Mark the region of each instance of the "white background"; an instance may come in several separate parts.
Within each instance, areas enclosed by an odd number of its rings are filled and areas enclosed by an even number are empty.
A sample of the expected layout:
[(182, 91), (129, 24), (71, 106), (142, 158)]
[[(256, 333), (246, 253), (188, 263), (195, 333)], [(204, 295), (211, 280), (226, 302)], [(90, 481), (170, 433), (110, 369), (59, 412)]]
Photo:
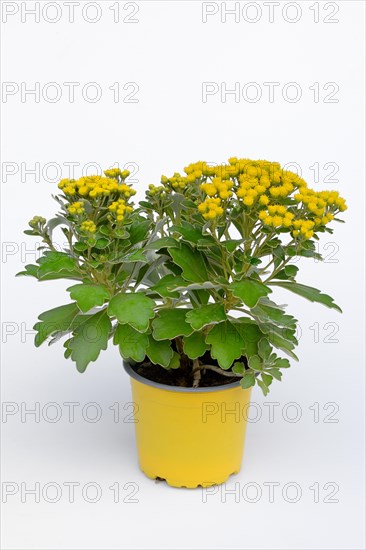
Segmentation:
[[(356, 1), (330, 3), (297, 2), (297, 8), (282, 2), (269, 22), (269, 7), (259, 1), (235, 22), (233, 14), (222, 23), (219, 2), (209, 8), (219, 11), (202, 22), (202, 2), (139, 2), (134, 24), (124, 20), (135, 8), (120, 2), (119, 22), (113, 22), (115, 2), (103, 1), (83, 12), (85, 1), (76, 6), (73, 24), (64, 2), (53, 3), (37, 22), (23, 11), (34, 7), (35, 2), (3, 2), (2, 81), (29, 88), (55, 81), (62, 91), (61, 100), (52, 103), (52, 89), (36, 102), (33, 95), (3, 95), (2, 202), (2, 333), (2, 398), (8, 412), (2, 420), (2, 488), (20, 487), (2, 506), (2, 539), (3, 549), (363, 549), (364, 516), (363, 441), (364, 395), (364, 264), (363, 69), (364, 2)], [(337, 188), (347, 200), (346, 225), (335, 224), (335, 235), (324, 237), (319, 250), (328, 257), (324, 263), (304, 260), (298, 280), (331, 294), (343, 308), (344, 315), (278, 291), (277, 300), (286, 302), (300, 322), (299, 362), (286, 372), (282, 384), (275, 383), (265, 399), (256, 388), (253, 399), (262, 418), (249, 424), (242, 472), (205, 497), (202, 490), (176, 489), (148, 480), (138, 469), (132, 424), (128, 422), (130, 387), (116, 348), (107, 350), (82, 376), (63, 357), (61, 346), (35, 349), (30, 331), (39, 312), (67, 302), (66, 282), (37, 283), (34, 279), (14, 279), (14, 274), (35, 260), (34, 241), (21, 233), (34, 213), (50, 218), (57, 209), (50, 195), (55, 191), (55, 164), (67, 178), (67, 163), (76, 162), (75, 177), (79, 177), (85, 164), (92, 162), (105, 168), (117, 163), (137, 163), (136, 186), (141, 199), (146, 185), (199, 159), (220, 163), (232, 155), (298, 164), (309, 184), (318, 189)], [(218, 93), (202, 101), (202, 82), (216, 82), (216, 88), (256, 83), (263, 95), (257, 102)], [(22, 495), (21, 482), (28, 489), (37, 484), (57, 483), (63, 490), (59, 502), (47, 502), (56, 494), (51, 491), (37, 503), (33, 495)], [(89, 481), (99, 486), (103, 494), (97, 503), (86, 502), (81, 489)], [(82, 97), (81, 89), (89, 82), (96, 82), (103, 93), (95, 104)], [(292, 81), (303, 94), (297, 103), (284, 100), (281, 90)], [(44, 408), (37, 423), (29, 413), (22, 421), (20, 409), (36, 407)], [(122, 89), (129, 81), (139, 85), (135, 103), (122, 102), (133, 88)], [(95, 401), (103, 414), (99, 423), (87, 421), (96, 411), (84, 405)], [(70, 103), (64, 82), (78, 82), (74, 103)], [(298, 502), (288, 502), (294, 495), (293, 488), (283, 494), (286, 483), (296, 483), (301, 492)], [(55, 401), (63, 415), (57, 423), (49, 422), (56, 410), (46, 406)], [(122, 99), (115, 104), (110, 85), (119, 81)], [(70, 504), (66, 482), (76, 482), (75, 501)], [(323, 182), (332, 170), (326, 162), (338, 165), (334, 183)], [(66, 402), (77, 403), (74, 422), (69, 421)], [(110, 486), (120, 484), (120, 502), (115, 504)], [(331, 98), (338, 102), (324, 102), (334, 87), (323, 88), (333, 82), (340, 88)], [(265, 82), (278, 82), (272, 103)], [(116, 423), (109, 407), (119, 402), (120, 420)], [(314, 182), (313, 163), (320, 163), (320, 182)], [(268, 482), (279, 483), (270, 503)], [(26, 173), (38, 163), (43, 176)], [(269, 421), (270, 403), (276, 404), (273, 423)], [(334, 502), (326, 502), (334, 487), (338, 487)], [(319, 503), (314, 497), (314, 484), (319, 484)], [(309, 88), (318, 82), (319, 97)], [(5, 20), (4, 9), (10, 11), (19, 10)], [(137, 491), (132, 502), (127, 498), (135, 487)], [(313, 22), (318, 6), (319, 22)], [(326, 16), (339, 22), (323, 22)], [(319, 326), (319, 342), (313, 335)], [(236, 488), (237, 496), (227, 493)]]

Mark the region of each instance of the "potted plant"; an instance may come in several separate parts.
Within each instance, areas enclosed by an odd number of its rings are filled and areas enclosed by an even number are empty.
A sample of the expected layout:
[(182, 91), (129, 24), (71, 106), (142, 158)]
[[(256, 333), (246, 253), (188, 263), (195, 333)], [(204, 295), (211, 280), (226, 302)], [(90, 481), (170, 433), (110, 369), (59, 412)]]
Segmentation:
[[(51, 344), (64, 337), (65, 357), (73, 360), (80, 373), (105, 350), (110, 339), (118, 347), (131, 380), (134, 399), (139, 409), (136, 428), (140, 466), (149, 477), (166, 479), (170, 485), (191, 487), (220, 483), (240, 468), (245, 430), (243, 410), (249, 403), (251, 389), (256, 383), (266, 395), (273, 380), (281, 380), (283, 370), (291, 366), (287, 357), (295, 359), (297, 320), (274, 301), (275, 289), (279, 287), (341, 312), (330, 296), (296, 281), (298, 269), (292, 260), (298, 256), (322, 260), (314, 245), (323, 232), (333, 233), (329, 225), (347, 206), (336, 191), (313, 191), (298, 174), (281, 169), (279, 163), (232, 158), (225, 165), (211, 166), (204, 162), (191, 164), (171, 177), (162, 176), (160, 186), (149, 185), (145, 198), (137, 207), (130, 201), (135, 192), (126, 182), (129, 172), (116, 169), (106, 170), (103, 176), (89, 176), (74, 180), (61, 180), (56, 197), (61, 212), (48, 221), (36, 215), (25, 233), (42, 238), (41, 255), (36, 265), (27, 265), (21, 274), (34, 277), (41, 281), (68, 279), (71, 302), (42, 313), (34, 328), (36, 347), (47, 340)], [(59, 225), (68, 243), (61, 249), (55, 244), (53, 232)]]

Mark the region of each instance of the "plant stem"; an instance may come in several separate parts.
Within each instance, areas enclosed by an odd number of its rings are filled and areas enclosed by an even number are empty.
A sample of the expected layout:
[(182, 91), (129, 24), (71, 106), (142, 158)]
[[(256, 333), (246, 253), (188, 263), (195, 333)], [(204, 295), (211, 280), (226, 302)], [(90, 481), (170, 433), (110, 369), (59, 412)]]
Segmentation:
[(197, 388), (199, 385), (199, 384), (201, 377), (201, 368), (198, 359), (194, 359), (193, 362), (193, 371), (192, 369), (193, 377), (193, 388)]
[(263, 280), (264, 284), (265, 284), (275, 277), (280, 270), (293, 258), (289, 257), (288, 258), (281, 262), (281, 263), (272, 273), (264, 282)]
[(242, 375), (237, 373), (233, 373), (232, 371), (226, 371), (218, 367), (212, 365), (208, 365), (204, 364), (206, 365), (199, 365), (197, 368), (197, 372), (199, 372), (204, 369), (206, 370), (210, 370), (220, 374), (224, 376), (231, 377), (242, 377)]

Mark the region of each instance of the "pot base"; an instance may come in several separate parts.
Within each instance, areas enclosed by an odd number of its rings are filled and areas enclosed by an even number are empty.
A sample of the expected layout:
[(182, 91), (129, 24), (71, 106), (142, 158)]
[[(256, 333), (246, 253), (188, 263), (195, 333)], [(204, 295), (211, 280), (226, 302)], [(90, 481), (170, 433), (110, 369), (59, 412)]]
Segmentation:
[(200, 487), (204, 488), (209, 487), (216, 485), (220, 485), (226, 482), (231, 475), (239, 474), (239, 470), (233, 472), (227, 476), (221, 478), (217, 478), (215, 481), (205, 482), (194, 480), (196, 481), (190, 480), (191, 481), (185, 480), (184, 481), (173, 479), (167, 479), (158, 475), (143, 469), (140, 467), (141, 471), (150, 479), (155, 480), (159, 480), (164, 481), (170, 486), (176, 488), (183, 488), (194, 489)]

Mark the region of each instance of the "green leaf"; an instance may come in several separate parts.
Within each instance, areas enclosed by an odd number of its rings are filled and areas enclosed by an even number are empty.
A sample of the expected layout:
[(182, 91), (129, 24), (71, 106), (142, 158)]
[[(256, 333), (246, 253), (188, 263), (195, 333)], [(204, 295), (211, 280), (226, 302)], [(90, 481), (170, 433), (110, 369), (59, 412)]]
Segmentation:
[(78, 326), (85, 322), (87, 320), (93, 315), (91, 314), (81, 314), (79, 311), (79, 314), (75, 316), (75, 317), (69, 327), (67, 328), (63, 331), (59, 331), (53, 334), (52, 336), (53, 336), (51, 340), (49, 340), (48, 345), (50, 346), (59, 341), (62, 337), (71, 332), (74, 332)]
[(180, 296), (179, 292), (175, 291), (174, 288), (175, 287), (185, 283), (184, 279), (178, 276), (170, 274), (161, 278), (158, 283), (149, 288), (148, 291), (157, 292), (161, 297), (178, 298)]
[(152, 205), (150, 205), (152, 204), (146, 201), (140, 201), (139, 204), (141, 206), (145, 208), (145, 209), (152, 210), (154, 209)]
[(187, 222), (183, 221), (180, 226), (174, 225), (170, 228), (170, 231), (177, 233), (181, 235), (184, 241), (186, 241), (190, 243), (197, 244), (198, 241), (203, 238), (202, 231), (196, 228)]
[(269, 322), (277, 326), (281, 326), (295, 329), (296, 327), (297, 320), (290, 315), (285, 314), (283, 310), (274, 303), (268, 300), (268, 304), (260, 301), (252, 310), (252, 313), (260, 320), (264, 322)]
[(284, 351), (288, 355), (297, 361), (298, 361), (298, 358), (292, 350), (295, 348), (295, 344), (284, 337), (280, 334), (274, 331), (272, 326), (267, 335), (268, 339), (273, 346)]
[(130, 246), (131, 242), (128, 239), (130, 235), (129, 234), (126, 230), (120, 227), (116, 228), (115, 228), (113, 232), (113, 238), (117, 238), (117, 239), (122, 241), (123, 239), (125, 242), (126, 243), (121, 243), (125, 246), (127, 246), (128, 243)]
[(261, 338), (258, 344), (258, 352), (261, 358), (265, 360), (266, 359), (268, 359), (272, 351), (272, 347), (270, 346), (269, 341), (265, 338)]
[[(219, 289), (223, 286), (220, 284), (215, 284), (208, 281), (207, 282), (197, 283), (190, 283), (183, 280), (184, 285), (180, 281), (178, 286), (174, 287), (173, 285), (169, 285), (170, 289), (174, 288), (174, 290), (179, 291), (203, 290), (208, 289)], [(175, 280), (178, 280), (178, 276), (176, 276)]]
[(269, 392), (269, 390), (265, 383), (261, 380), (258, 377), (257, 380), (256, 379), (258, 385), (261, 389), (265, 397), (266, 396), (267, 396)]
[(334, 301), (332, 297), (326, 294), (322, 294), (318, 289), (301, 284), (293, 282), (271, 282), (270, 284), (284, 288), (309, 300), (313, 302), (321, 303), (327, 307), (333, 308), (342, 313), (341, 309)]
[(214, 238), (209, 235), (204, 235), (198, 240), (196, 245), (198, 250), (204, 250), (206, 254), (211, 253), (214, 249), (214, 255), (221, 259), (221, 253), (220, 248), (221, 247), (217, 246), (217, 242)]
[(69, 304), (57, 307), (53, 309), (41, 313), (38, 318), (41, 322), (36, 323), (33, 328), (37, 333), (35, 337), (35, 346), (38, 347), (51, 335), (58, 332), (64, 332), (70, 327), (74, 319), (78, 315), (79, 311), (76, 303), (74, 302)]
[(299, 269), (297, 266), (293, 265), (287, 265), (280, 271), (279, 271), (275, 277), (276, 279), (287, 280), (296, 277), (297, 273)]
[(60, 225), (66, 225), (70, 228), (70, 222), (64, 216), (58, 215), (57, 216), (49, 220), (48, 221), (46, 225), (47, 232), (50, 238), (52, 237), (52, 234), (55, 228)]
[(190, 359), (195, 359), (204, 355), (204, 354), (209, 348), (208, 344), (206, 344), (205, 339), (205, 335), (201, 332), (195, 332), (189, 336), (183, 336), (183, 346), (184, 352)]
[(189, 290), (188, 292), (189, 296), (194, 298), (195, 302), (201, 305), (207, 305), (209, 301), (210, 295), (208, 291), (202, 288), (203, 289)]
[(75, 259), (70, 257), (68, 254), (60, 252), (50, 251), (49, 252), (45, 252), (43, 256), (36, 261), (39, 263), (38, 273), (38, 277), (40, 278), (48, 274), (60, 272), (61, 270), (68, 271), (73, 271), (77, 265)]
[(262, 373), (261, 375), (263, 382), (267, 387), (272, 383), (273, 379), (273, 378), (270, 374)]
[(266, 333), (271, 332), (279, 335), (286, 340), (287, 340), (295, 345), (298, 345), (298, 341), (295, 335), (296, 335), (296, 328), (288, 327), (283, 327), (275, 325), (261, 325), (260, 327), (262, 331)]
[(141, 333), (135, 330), (134, 328), (127, 324), (124, 325), (118, 324), (114, 336), (113, 343), (119, 345), (120, 354), (123, 358), (128, 359), (130, 358), (137, 362), (140, 362), (144, 360), (149, 342), (148, 335), (145, 333)]
[(88, 249), (88, 245), (84, 242), (79, 241), (79, 242), (74, 243), (73, 248), (78, 252), (83, 252)]
[(323, 260), (322, 256), (315, 251), (315, 243), (312, 241), (303, 241), (299, 253), (300, 256), (309, 257), (313, 257), (318, 259)]
[(258, 265), (263, 262), (262, 261), (262, 260), (258, 258), (252, 257), (254, 258), (250, 258), (249, 261), (251, 265)]
[(276, 368), (269, 368), (268, 371), (276, 380), (281, 381), (282, 377), (282, 374), (280, 370)]
[(196, 203), (189, 199), (184, 199), (182, 202), (182, 206), (186, 207), (187, 208), (196, 209)]
[(234, 324), (229, 321), (225, 321), (216, 325), (211, 329), (206, 338), (206, 343), (211, 344), (211, 356), (218, 361), (220, 367), (226, 370), (230, 368), (235, 359), (237, 359), (241, 357), (245, 343), (239, 333), (236, 329)]
[(85, 322), (77, 327), (73, 336), (68, 343), (68, 349), (72, 349), (71, 359), (76, 362), (77, 369), (80, 373), (85, 371), (89, 363), (97, 359), (101, 350), (107, 349), (109, 334), (112, 328), (110, 320), (105, 309), (93, 315)]
[(243, 341), (244, 345), (242, 350), (243, 354), (248, 358), (254, 355), (258, 354), (258, 344), (263, 335), (260, 329), (256, 323), (252, 320), (248, 318), (240, 318), (233, 321), (233, 322)]
[(175, 238), (167, 237), (162, 237), (151, 242), (144, 247), (145, 250), (158, 250), (162, 248), (179, 247), (179, 242), (174, 239)]
[(41, 277), (37, 277), (40, 281), (44, 281), (60, 279), (80, 280), (82, 279), (82, 275), (77, 271), (66, 271), (62, 270), (56, 273), (50, 273)]
[(159, 365), (165, 368), (168, 368), (173, 357), (173, 349), (171, 348), (171, 344), (169, 340), (156, 341), (150, 334), (149, 339), (149, 344), (146, 350), (146, 355), (148, 356), (152, 363)]
[(169, 249), (169, 253), (173, 260), (182, 270), (182, 275), (184, 279), (194, 282), (203, 282), (208, 280), (208, 275), (206, 265), (202, 254), (197, 250), (192, 249), (188, 244), (181, 243), (179, 248), (173, 248)]
[(248, 363), (250, 368), (255, 371), (262, 371), (263, 368), (262, 361), (259, 356), (255, 355), (254, 355), (250, 357)]
[(171, 340), (178, 336), (189, 336), (193, 331), (192, 327), (187, 323), (186, 318), (187, 309), (180, 309), (161, 309), (159, 312), (157, 317), (152, 321), (153, 335), (156, 340), (164, 340), (166, 339)]
[(205, 305), (195, 309), (189, 310), (186, 315), (186, 319), (191, 326), (195, 330), (199, 330), (205, 326), (209, 324), (214, 324), (218, 323), (227, 319), (226, 313), (223, 305), (218, 303), (219, 304), (211, 304)]
[(245, 370), (245, 366), (243, 362), (235, 362), (232, 368), (233, 373), (240, 374), (244, 374)]
[(97, 239), (95, 244), (95, 248), (99, 249), (103, 249), (107, 247), (110, 243), (110, 240), (106, 238), (101, 238)]
[(129, 324), (134, 328), (140, 332), (146, 332), (149, 326), (149, 322), (154, 316), (154, 312), (155, 302), (151, 299), (140, 292), (135, 293), (121, 293), (114, 296), (110, 301), (108, 308), (108, 314), (111, 316), (115, 316), (120, 324)]
[(96, 306), (101, 306), (110, 298), (110, 294), (107, 288), (101, 285), (86, 284), (82, 283), (71, 286), (66, 290), (70, 292), (70, 297), (76, 301), (78, 306), (81, 311), (86, 312)]
[(272, 239), (266, 243), (266, 247), (267, 246), (271, 248), (277, 248), (280, 244), (281, 246), (281, 240), (277, 238), (274, 238)]
[(139, 249), (126, 255), (121, 258), (121, 262), (126, 263), (141, 262), (146, 263), (147, 259), (144, 253), (141, 249)]
[(286, 255), (283, 246), (280, 245), (273, 249), (273, 255), (277, 258), (282, 261), (285, 260)]
[(71, 355), (72, 351), (68, 346), (68, 345), (71, 340), (71, 338), (64, 342), (63, 346), (65, 349), (64, 356), (67, 360)]
[(285, 358), (277, 358), (274, 363), (274, 366), (277, 368), (288, 368), (291, 366), (289, 360)]
[(243, 389), (247, 389), (255, 385), (256, 378), (254, 373), (250, 371), (247, 371), (244, 375), (242, 379), (241, 378), (240, 383)]
[(169, 364), (168, 369), (176, 369), (180, 368), (180, 356), (177, 352), (173, 351), (173, 356)]
[(38, 278), (38, 265), (29, 264), (25, 266), (25, 271), (18, 272), (16, 275), (17, 276), (31, 276), (37, 278)]
[(265, 296), (273, 291), (261, 282), (251, 279), (247, 278), (237, 282), (231, 283), (230, 287), (233, 293), (233, 295), (241, 299), (244, 303), (246, 305), (251, 308), (256, 305), (260, 297)]
[(139, 243), (145, 239), (149, 230), (150, 226), (150, 221), (146, 220), (141, 217), (138, 221), (133, 222), (128, 229), (129, 235), (129, 239), (131, 244), (135, 244)]
[(99, 233), (104, 234), (102, 235), (110, 236), (112, 232), (112, 230), (111, 226), (107, 225), (101, 225), (99, 228)]
[(239, 245), (243, 243), (243, 239), (237, 240), (232, 239), (224, 241), (221, 244), (226, 248), (229, 253), (233, 253)]

